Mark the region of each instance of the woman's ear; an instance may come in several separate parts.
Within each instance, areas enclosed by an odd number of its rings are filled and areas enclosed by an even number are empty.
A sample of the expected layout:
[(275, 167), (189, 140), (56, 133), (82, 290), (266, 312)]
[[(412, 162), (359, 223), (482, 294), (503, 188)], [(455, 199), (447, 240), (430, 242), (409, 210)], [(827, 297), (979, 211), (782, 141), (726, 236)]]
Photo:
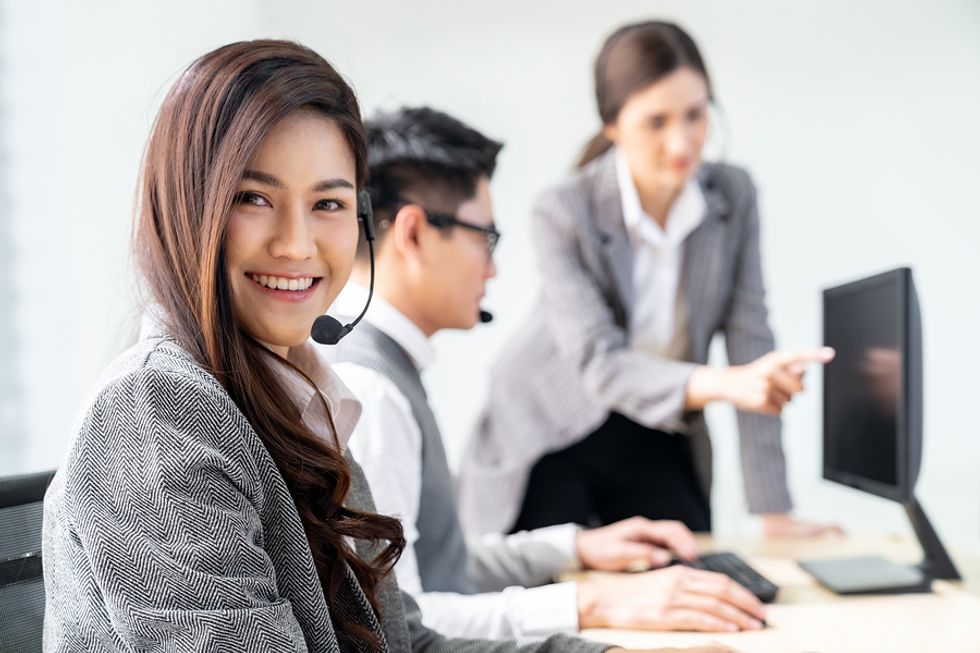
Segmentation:
[(615, 123), (604, 124), (601, 131), (603, 135), (611, 142), (615, 144), (618, 143), (619, 130)]

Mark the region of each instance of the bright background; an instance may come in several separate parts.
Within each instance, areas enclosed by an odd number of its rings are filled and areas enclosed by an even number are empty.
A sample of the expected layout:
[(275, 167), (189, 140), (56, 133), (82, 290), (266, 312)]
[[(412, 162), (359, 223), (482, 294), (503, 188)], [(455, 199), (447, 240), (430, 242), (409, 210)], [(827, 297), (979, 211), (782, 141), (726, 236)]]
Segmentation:
[[(916, 1), (879, 0), (550, 2), (316, 2), (253, 0), (153, 3), (0, 1), (0, 474), (58, 465), (77, 412), (98, 372), (132, 337), (132, 293), (127, 246), (138, 163), (153, 114), (170, 83), (193, 58), (229, 41), (260, 37), (293, 37), (322, 52), (352, 81), (367, 111), (423, 102), (450, 112), (506, 143), (494, 183), (499, 224), (505, 234), (487, 304), (498, 316), (492, 326), (437, 336), (438, 361), (426, 378), (455, 465), (483, 396), (489, 364), (532, 308), (537, 282), (530, 257), (527, 211), (537, 191), (563, 175), (597, 124), (591, 90), (591, 62), (604, 36), (623, 22), (653, 17), (676, 19), (693, 34), (703, 50), (729, 125), (727, 159), (748, 167), (760, 188), (764, 254), (773, 326), (783, 347), (814, 346), (820, 338), (820, 289), (901, 264), (913, 266), (925, 316), (926, 446), (919, 496), (946, 541), (957, 549), (980, 550), (980, 427), (977, 422), (980, 314), (980, 215), (975, 198), (980, 177), (980, 4), (974, 0)], [(901, 507), (821, 480), (819, 393), (811, 390), (786, 412), (785, 442), (799, 515), (839, 522), (853, 532), (907, 532)], [(714, 505), (719, 533), (750, 533), (758, 526), (743, 505), (733, 413), (723, 406), (708, 411), (717, 453)]]

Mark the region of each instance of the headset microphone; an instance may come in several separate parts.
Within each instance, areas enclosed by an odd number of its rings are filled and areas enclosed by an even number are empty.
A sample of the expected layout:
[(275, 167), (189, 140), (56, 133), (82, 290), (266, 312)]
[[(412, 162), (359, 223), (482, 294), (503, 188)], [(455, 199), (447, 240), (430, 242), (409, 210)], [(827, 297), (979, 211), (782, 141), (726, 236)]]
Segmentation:
[(479, 321), (485, 324), (491, 322), (494, 318), (493, 314), (488, 311), (481, 309), (479, 312)]
[(312, 339), (321, 344), (328, 345), (335, 345), (357, 325), (365, 315), (371, 302), (373, 295), (375, 276), (374, 245), (375, 235), (374, 231), (372, 206), (369, 193), (363, 190), (358, 193), (357, 212), (357, 218), (362, 224), (369, 250), (370, 264), (370, 281), (368, 298), (363, 310), (355, 320), (347, 325), (343, 325), (336, 319), (328, 315), (321, 315), (314, 321), (311, 332)]

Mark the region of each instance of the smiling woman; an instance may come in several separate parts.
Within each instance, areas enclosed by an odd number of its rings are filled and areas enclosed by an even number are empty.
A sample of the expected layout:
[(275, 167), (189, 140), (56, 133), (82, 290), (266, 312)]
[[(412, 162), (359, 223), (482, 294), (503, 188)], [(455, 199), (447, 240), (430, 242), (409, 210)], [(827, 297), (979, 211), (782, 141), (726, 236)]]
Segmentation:
[[(305, 344), (314, 319), (326, 310), (349, 276), (357, 243), (356, 189), (364, 184), (365, 150), (359, 107), (351, 89), (325, 60), (306, 48), (288, 42), (260, 41), (228, 45), (206, 55), (190, 66), (165, 99), (147, 147), (135, 241), (139, 266), (153, 304), (143, 341), (115, 362), (98, 389), (46, 500), (45, 543), (48, 649), (89, 649), (94, 637), (126, 649), (138, 638), (142, 648), (245, 650), (259, 648), (330, 650), (338, 644), (381, 647), (379, 587), (403, 545), (400, 523), (351, 502), (352, 468), (343, 455), (347, 436), (360, 408)], [(345, 537), (377, 544), (369, 557), (355, 554)]]
[[(325, 61), (310, 50), (288, 43), (259, 42), (230, 45), (203, 57), (190, 68), (164, 102), (149, 143), (143, 175), (142, 207), (137, 236), (138, 257), (153, 299), (162, 306), (168, 333), (202, 366), (213, 373), (254, 428), (293, 495), (329, 606), (340, 601), (345, 566), (350, 566), (376, 613), (376, 584), (400, 552), (401, 534), (397, 521), (344, 508), (351, 475), (340, 447), (344, 415), (324, 433), (313, 432), (290, 393), (290, 384), (277, 381), (283, 369), (314, 383), (318, 370), (299, 367), (289, 351), (306, 343), (313, 320), (326, 310), (348, 278), (356, 246), (355, 186), (364, 183), (365, 153), (358, 105), (351, 89)], [(247, 273), (325, 279), (311, 293), (267, 292), (247, 277)], [(341, 539), (346, 536), (391, 541), (374, 563), (353, 556)], [(377, 633), (335, 611), (338, 635), (343, 639), (377, 640)], [(329, 401), (315, 392), (308, 401)]]

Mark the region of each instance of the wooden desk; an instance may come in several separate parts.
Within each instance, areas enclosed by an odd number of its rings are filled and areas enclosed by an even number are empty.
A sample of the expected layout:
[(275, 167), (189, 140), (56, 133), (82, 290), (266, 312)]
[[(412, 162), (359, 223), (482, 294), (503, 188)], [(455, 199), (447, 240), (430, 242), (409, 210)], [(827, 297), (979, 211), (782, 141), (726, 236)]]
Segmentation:
[(966, 583), (935, 582), (933, 594), (856, 597), (840, 597), (823, 588), (796, 564), (797, 559), (879, 555), (897, 562), (918, 562), (919, 551), (910, 541), (899, 538), (863, 539), (837, 538), (818, 541), (749, 542), (741, 540), (719, 541), (704, 537), (700, 542), (703, 550), (732, 550), (746, 559), (761, 573), (781, 587), (777, 602), (768, 606), (768, 627), (762, 631), (726, 634), (670, 633), (593, 629), (581, 632), (584, 637), (635, 648), (692, 646), (716, 641), (746, 653), (980, 653), (980, 560), (956, 559)]

